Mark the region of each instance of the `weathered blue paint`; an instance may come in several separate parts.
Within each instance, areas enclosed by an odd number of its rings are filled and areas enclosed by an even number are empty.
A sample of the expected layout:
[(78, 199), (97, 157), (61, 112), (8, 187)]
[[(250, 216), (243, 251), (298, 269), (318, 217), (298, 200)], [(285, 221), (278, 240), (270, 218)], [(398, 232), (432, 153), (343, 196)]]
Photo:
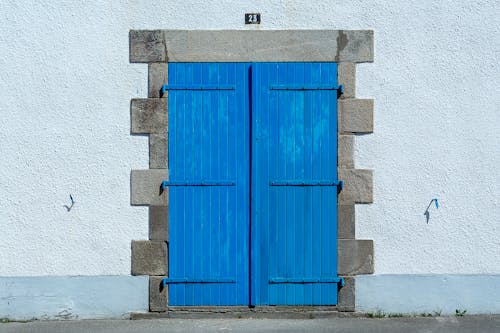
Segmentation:
[(337, 284), (343, 282), (337, 276), (336, 206), (337, 190), (342, 185), (337, 179), (337, 86), (337, 65), (332, 63), (169, 63), (169, 84), (161, 90), (169, 92), (169, 180), (162, 183), (162, 189), (169, 187), (170, 212), (169, 277), (163, 281), (169, 285), (169, 305), (328, 305), (337, 303)]
[(110, 318), (122, 318), (133, 312), (147, 312), (149, 307), (148, 292), (149, 280), (148, 276), (44, 276), (42, 277), (0, 277), (0, 318), (5, 318), (21, 320), (38, 319), (87, 319)]
[[(252, 66), (252, 176), (251, 257), (251, 303), (257, 305), (332, 305), (337, 303), (337, 284), (330, 283), (332, 278), (337, 278), (337, 242), (336, 238), (337, 216), (337, 66), (332, 63), (259, 63)], [(299, 283), (288, 283), (291, 281), (302, 281)]]

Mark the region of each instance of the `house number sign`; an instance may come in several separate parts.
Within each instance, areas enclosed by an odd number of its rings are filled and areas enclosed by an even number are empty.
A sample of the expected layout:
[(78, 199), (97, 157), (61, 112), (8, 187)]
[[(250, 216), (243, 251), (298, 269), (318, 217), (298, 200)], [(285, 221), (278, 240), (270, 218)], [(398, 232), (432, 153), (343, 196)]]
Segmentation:
[(245, 24), (260, 24), (261, 22), (261, 14), (259, 13), (246, 13), (245, 16)]

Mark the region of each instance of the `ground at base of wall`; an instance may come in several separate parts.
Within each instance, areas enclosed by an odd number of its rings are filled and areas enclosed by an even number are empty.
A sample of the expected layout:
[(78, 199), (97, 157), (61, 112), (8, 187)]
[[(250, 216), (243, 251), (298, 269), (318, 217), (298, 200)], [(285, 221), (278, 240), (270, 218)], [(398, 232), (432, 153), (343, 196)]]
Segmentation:
[(148, 332), (152, 333), (161, 332), (220, 332), (221, 330), (235, 332), (314, 332), (318, 331), (325, 332), (366, 332), (367, 327), (370, 327), (370, 332), (382, 332), (386, 333), (399, 332), (448, 332), (452, 333), (479, 332), (496, 332), (500, 326), (500, 315), (493, 316), (476, 316), (427, 318), (395, 318), (385, 319), (351, 318), (277, 320), (269, 319), (205, 319), (185, 320), (181, 319), (155, 320), (94, 320), (72, 321), (38, 321), (26, 323), (14, 323), (0, 324), (0, 333), (14, 332), (18, 333), (27, 332), (70, 332), (74, 333), (87, 332), (125, 333), (134, 332)]

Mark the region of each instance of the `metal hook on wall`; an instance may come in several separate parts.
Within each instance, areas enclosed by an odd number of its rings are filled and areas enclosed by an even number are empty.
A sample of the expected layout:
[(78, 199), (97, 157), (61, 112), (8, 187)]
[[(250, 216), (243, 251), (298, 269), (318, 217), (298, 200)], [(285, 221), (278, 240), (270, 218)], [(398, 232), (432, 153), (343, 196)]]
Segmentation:
[(424, 213), (425, 218), (426, 216), (426, 221), (427, 225), (429, 223), (430, 215), (429, 209), (434, 201), (436, 209), (440, 208), (439, 207), (438, 198), (432, 198), (430, 202)]
[(70, 206), (66, 205), (63, 206), (67, 209), (68, 212), (72, 209), (75, 202), (71, 194), (69, 196), (71, 201), (71, 205)]

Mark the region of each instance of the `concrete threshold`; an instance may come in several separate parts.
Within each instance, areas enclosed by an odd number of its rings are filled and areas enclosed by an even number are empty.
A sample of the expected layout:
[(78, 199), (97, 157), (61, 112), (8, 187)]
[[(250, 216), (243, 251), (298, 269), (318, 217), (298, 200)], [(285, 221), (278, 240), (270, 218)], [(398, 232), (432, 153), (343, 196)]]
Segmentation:
[(132, 320), (147, 319), (177, 318), (182, 319), (191, 319), (234, 318), (239, 319), (243, 318), (282, 319), (303, 319), (326, 318), (343, 318), (366, 317), (366, 314), (353, 312), (353, 309), (345, 308), (341, 308), (334, 306), (261, 306), (257, 307), (235, 306), (228, 307), (220, 306), (202, 306), (200, 307), (194, 306), (192, 307), (168, 307), (166, 312), (133, 313), (129, 316)]

